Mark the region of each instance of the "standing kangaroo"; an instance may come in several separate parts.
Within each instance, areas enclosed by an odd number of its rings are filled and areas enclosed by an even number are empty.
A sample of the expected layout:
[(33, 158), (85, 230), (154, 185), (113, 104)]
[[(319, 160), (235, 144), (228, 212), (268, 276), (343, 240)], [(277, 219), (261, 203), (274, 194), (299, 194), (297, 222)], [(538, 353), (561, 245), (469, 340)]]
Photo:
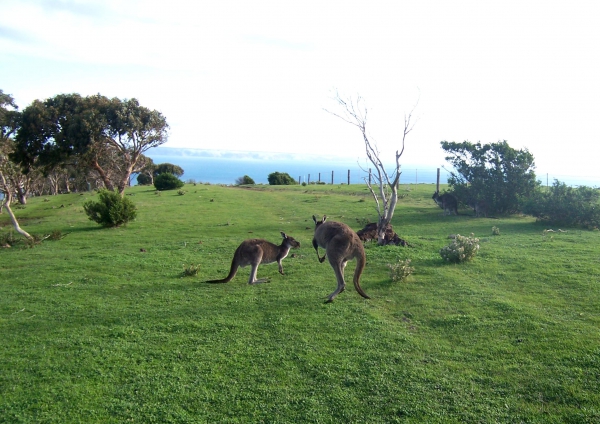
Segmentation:
[(252, 239), (243, 241), (235, 251), (230, 270), (228, 276), (223, 279), (205, 281), (208, 283), (226, 283), (234, 278), (239, 267), (244, 267), (248, 265), (252, 267), (249, 279), (248, 284), (253, 284), (267, 282), (268, 278), (258, 280), (256, 277), (259, 264), (267, 264), (277, 262), (279, 267), (279, 273), (284, 275), (282, 264), (282, 260), (287, 256), (291, 248), (300, 248), (300, 243), (293, 238), (281, 232), (283, 239), (282, 245), (278, 246), (272, 243), (262, 239)]
[[(315, 231), (313, 241), (313, 247), (315, 248), (319, 262), (323, 263), (328, 255), (330, 264), (334, 271), (337, 281), (337, 289), (329, 295), (326, 303), (332, 302), (335, 297), (345, 289), (344, 270), (348, 261), (356, 258), (357, 262), (353, 280), (356, 291), (363, 297), (369, 299), (371, 298), (362, 290), (359, 280), (366, 264), (366, 257), (362, 242), (357, 235), (350, 227), (343, 223), (330, 221), (326, 222), (326, 215), (319, 221), (313, 214), (313, 219), (315, 223)], [(325, 255), (321, 258), (319, 254), (318, 247), (325, 248)]]
[(443, 210), (445, 215), (453, 214), (458, 215), (458, 202), (455, 196), (449, 193), (444, 193), (441, 196), (437, 190), (433, 195), (432, 198)]

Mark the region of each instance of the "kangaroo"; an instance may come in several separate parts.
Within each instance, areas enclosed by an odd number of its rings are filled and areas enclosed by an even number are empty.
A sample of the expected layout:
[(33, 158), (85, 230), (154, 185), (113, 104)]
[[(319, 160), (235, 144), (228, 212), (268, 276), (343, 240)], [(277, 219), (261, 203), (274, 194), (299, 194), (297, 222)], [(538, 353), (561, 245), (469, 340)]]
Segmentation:
[(252, 239), (243, 241), (235, 251), (230, 270), (228, 276), (223, 279), (211, 280), (205, 282), (210, 283), (226, 283), (232, 280), (235, 276), (239, 267), (244, 267), (248, 265), (252, 267), (249, 279), (248, 284), (255, 284), (269, 281), (268, 278), (257, 280), (257, 269), (260, 264), (267, 264), (277, 262), (279, 267), (279, 273), (284, 275), (282, 264), (282, 260), (287, 256), (291, 248), (300, 248), (300, 243), (293, 238), (281, 232), (283, 239), (282, 245), (278, 246), (272, 243), (262, 239)]
[(437, 190), (433, 195), (432, 198), (444, 211), (444, 215), (448, 215), (453, 214), (458, 215), (458, 202), (455, 196), (449, 193), (444, 193), (441, 196)]
[[(315, 249), (320, 263), (324, 262), (326, 257), (329, 257), (329, 262), (334, 271), (337, 281), (337, 289), (328, 296), (326, 303), (332, 302), (335, 297), (345, 289), (344, 270), (348, 261), (356, 258), (357, 262), (353, 280), (356, 291), (364, 298), (371, 299), (362, 289), (359, 281), (366, 263), (366, 257), (362, 242), (357, 235), (350, 227), (343, 223), (330, 221), (326, 222), (326, 215), (319, 221), (313, 214), (313, 219), (315, 223), (315, 231), (313, 241), (313, 246)], [(325, 255), (320, 257), (318, 247), (325, 248)]]
[(472, 200), (467, 204), (473, 209), (474, 213), (475, 218), (476, 217), (480, 217), (482, 216), (487, 217), (487, 203), (484, 201)]

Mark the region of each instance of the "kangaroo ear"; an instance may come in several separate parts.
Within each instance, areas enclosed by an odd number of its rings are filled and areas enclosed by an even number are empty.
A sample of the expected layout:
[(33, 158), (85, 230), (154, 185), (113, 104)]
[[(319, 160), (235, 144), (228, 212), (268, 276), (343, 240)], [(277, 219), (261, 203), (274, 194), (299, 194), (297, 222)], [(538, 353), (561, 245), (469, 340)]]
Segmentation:
[(285, 239), (287, 238), (287, 236), (284, 232), (280, 232), (281, 236)]
[(322, 219), (321, 223), (324, 223), (326, 221), (327, 217), (324, 215)]

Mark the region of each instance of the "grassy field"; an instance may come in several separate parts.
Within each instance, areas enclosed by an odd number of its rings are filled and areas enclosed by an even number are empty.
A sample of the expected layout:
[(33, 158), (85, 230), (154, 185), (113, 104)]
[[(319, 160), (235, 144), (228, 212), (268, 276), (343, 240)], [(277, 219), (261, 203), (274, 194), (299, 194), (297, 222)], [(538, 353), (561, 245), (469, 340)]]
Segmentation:
[[(361, 286), (373, 299), (361, 298), (351, 285), (330, 304), (322, 303), (337, 285), (330, 265), (319, 263), (312, 247), (313, 214), (344, 222), (356, 230), (376, 218), (373, 201), (364, 186), (226, 187), (211, 185), (185, 185), (185, 196), (172, 191), (159, 193), (148, 187), (134, 187), (127, 191), (138, 208), (138, 220), (120, 229), (103, 229), (86, 218), (82, 205), (93, 193), (34, 198), (16, 212), (23, 228), (37, 236), (59, 231), (64, 237), (29, 248), (23, 243), (0, 250), (0, 423), (134, 422), (323, 423), (463, 422), (600, 423), (600, 232), (575, 229), (551, 232), (529, 217), (473, 218), (465, 209), (460, 216), (444, 216), (431, 199), (434, 185), (405, 185), (392, 225), (413, 247), (382, 247), (366, 244), (367, 264)], [(264, 238), (279, 244), (281, 230), (303, 243), (284, 260), (285, 277), (278, 274), (276, 264), (259, 266), (258, 278), (271, 277), (270, 284), (247, 285), (249, 268), (242, 268), (230, 284), (206, 284), (202, 281), (226, 276), (235, 249), (244, 238)], [(443, 263), (438, 251), (449, 243), (448, 234), (479, 236), (482, 248), (474, 261), (459, 265)], [(387, 265), (409, 258), (416, 271), (405, 282), (392, 282)], [(0, 239), (11, 238), (7, 213), (0, 215)], [(199, 266), (198, 276), (183, 277), (184, 268)], [(349, 263), (345, 274), (350, 282), (355, 263)], [(501, 235), (491, 235), (494, 225)]]

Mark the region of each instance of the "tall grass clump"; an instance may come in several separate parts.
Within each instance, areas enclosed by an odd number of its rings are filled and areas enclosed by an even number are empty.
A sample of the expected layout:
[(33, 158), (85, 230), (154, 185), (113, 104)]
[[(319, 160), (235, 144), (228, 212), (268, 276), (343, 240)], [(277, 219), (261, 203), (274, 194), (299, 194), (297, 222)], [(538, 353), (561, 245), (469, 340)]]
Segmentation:
[(474, 237), (473, 232), (470, 237), (464, 236), (457, 234), (451, 243), (440, 250), (440, 254), (443, 259), (448, 262), (457, 263), (469, 261), (474, 258), (479, 250), (479, 239)]
[(122, 196), (117, 192), (104, 189), (98, 192), (98, 201), (90, 200), (83, 204), (84, 210), (89, 219), (105, 227), (119, 227), (136, 218), (137, 210), (133, 202), (127, 198)]

